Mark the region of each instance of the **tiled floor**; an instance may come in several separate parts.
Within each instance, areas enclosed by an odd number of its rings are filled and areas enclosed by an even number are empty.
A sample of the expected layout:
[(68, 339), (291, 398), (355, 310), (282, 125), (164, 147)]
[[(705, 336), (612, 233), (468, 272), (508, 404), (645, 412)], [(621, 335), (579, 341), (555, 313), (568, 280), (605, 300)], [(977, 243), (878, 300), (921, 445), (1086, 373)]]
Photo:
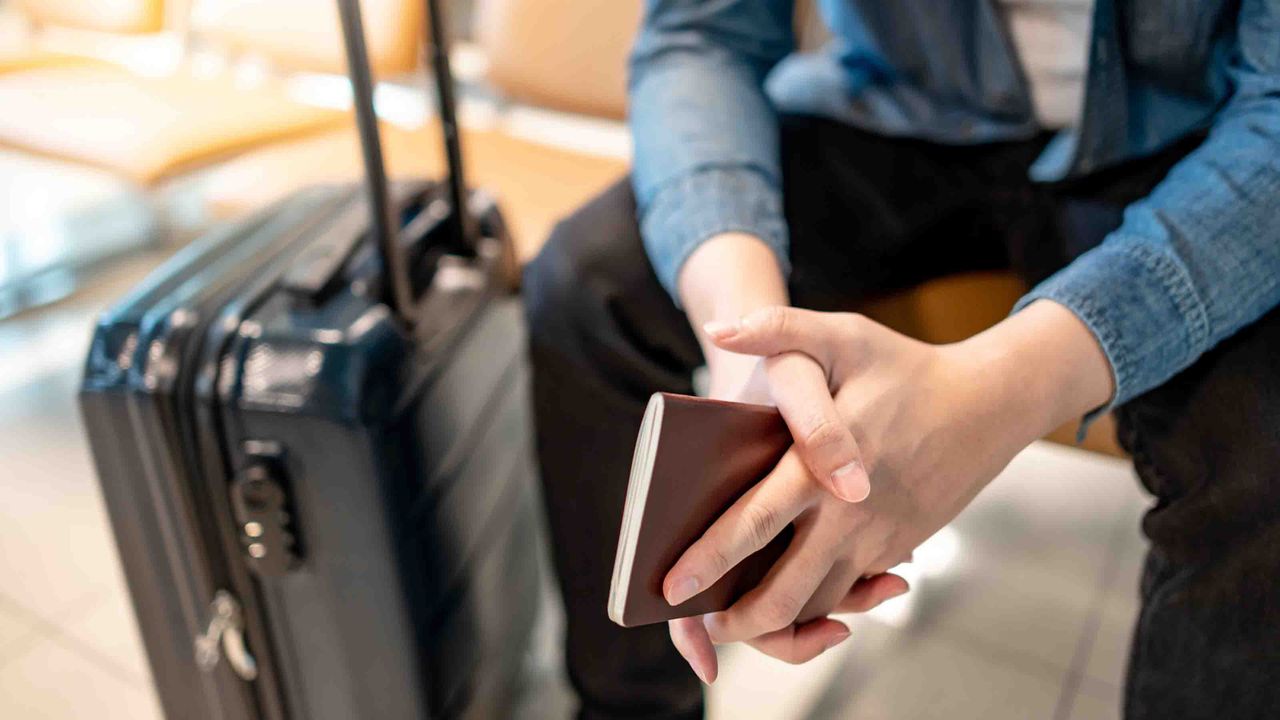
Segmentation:
[[(813, 663), (793, 668), (741, 648), (723, 649), (723, 676), (709, 692), (712, 718), (896, 718), (1104, 720), (1117, 717), (1129, 630), (1137, 609), (1136, 584), (1143, 546), (1136, 526), (1146, 501), (1125, 462), (1040, 443), (1025, 451), (970, 509), (918, 553), (911, 572), (914, 592), (867, 616), (852, 618), (853, 639)], [(159, 714), (74, 404), (80, 364), (94, 312), (144, 274), (154, 256), (119, 264), (69, 301), (0, 322), (0, 718), (154, 718)], [(530, 717), (547, 717), (549, 705), (563, 707), (563, 691), (530, 701)]]
[(74, 402), (76, 388), (93, 317), (99, 308), (142, 276), (157, 260), (144, 256), (118, 264), (85, 291), (60, 304), (0, 321), (0, 717), (19, 719), (106, 718), (157, 719), (160, 715)]

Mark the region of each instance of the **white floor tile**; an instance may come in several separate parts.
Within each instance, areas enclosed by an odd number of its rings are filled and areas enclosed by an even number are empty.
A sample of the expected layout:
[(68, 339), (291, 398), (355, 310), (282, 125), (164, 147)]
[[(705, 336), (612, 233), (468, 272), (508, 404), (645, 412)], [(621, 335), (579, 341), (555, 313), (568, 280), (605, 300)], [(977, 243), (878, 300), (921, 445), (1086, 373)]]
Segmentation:
[(1107, 597), (1112, 600), (1138, 603), (1141, 577), (1149, 545), (1141, 530), (1142, 515), (1146, 508), (1145, 504), (1128, 509), (1120, 522), (1120, 526), (1117, 530), (1116, 561), (1115, 571), (1107, 588)]
[(20, 719), (61, 720), (142, 720), (159, 719), (161, 714), (154, 694), (142, 684), (122, 678), (56, 640), (47, 639), (5, 665), (0, 674), (0, 717)]
[(831, 687), (843, 687), (865, 680), (865, 676), (892, 646), (895, 633), (893, 629), (867, 619), (842, 617), (850, 627), (851, 637), (842, 644), (804, 665), (792, 665), (773, 659), (745, 645), (718, 648), (721, 667), (720, 677), (707, 691), (707, 717), (711, 720), (735, 720), (739, 718), (768, 718), (772, 720), (786, 720), (809, 717), (831, 701), (825, 695)]
[(1139, 607), (1137, 601), (1108, 600), (1101, 609), (1098, 629), (1085, 668), (1086, 675), (1091, 679), (1115, 685), (1122, 685), (1125, 676), (1132, 637), (1138, 615)]
[[(18, 477), (0, 482), (0, 591), (27, 609), (54, 623), (62, 621), (68, 612), (108, 585), (119, 572), (115, 546), (95, 488), (89, 487), (81, 495), (69, 492), (60, 498), (42, 497), (43, 490), (28, 491), (45, 477), (43, 472), (20, 472)], [(89, 471), (82, 461), (60, 463), (50, 460), (49, 465), (59, 464), (60, 468), (48, 472), (85, 474)], [(78, 453), (68, 449), (61, 451), (64, 457)]]
[(922, 615), (927, 615), (929, 626), (974, 650), (1004, 661), (1029, 664), (1039, 671), (1060, 677), (1069, 670), (1098, 592), (1097, 586), (1054, 574), (1051, 570), (1030, 569), (1014, 572), (1005, 567), (975, 559), (974, 565), (959, 571), (952, 582), (935, 582), (918, 589), (924, 594)]
[(953, 524), (969, 552), (1011, 572), (1042, 572), (1094, 588), (1101, 580), (1119, 521), (1128, 517), (1137, 493), (1131, 467), (1127, 462), (1041, 441), (1024, 450)]
[(91, 652), (104, 661), (110, 663), (128, 676), (149, 687), (152, 681), (135, 615), (125, 588), (122, 583), (105, 594), (100, 602), (66, 621), (60, 631), (87, 652)]
[(1140, 495), (1128, 463), (1046, 443), (1037, 443), (1023, 452), (951, 526), (957, 540), (954, 561), (916, 589), (918, 622), (937, 629), (956, 641), (1000, 661), (1031, 663), (1038, 672), (1059, 676), (1072, 667), (1078, 645), (1109, 579), (1108, 572), (1119, 532), (1117, 526), (1132, 510)]
[(1140, 530), (1141, 515), (1145, 508), (1145, 497), (1130, 506), (1118, 529), (1111, 576), (1098, 608), (1097, 628), (1083, 671), (1091, 679), (1115, 686), (1123, 684), (1131, 642), (1141, 605), (1139, 588), (1143, 563), (1147, 552), (1147, 543)]
[(6, 661), (25, 650), (40, 638), (40, 636), (50, 629), (36, 617), (5, 598), (0, 597), (0, 667)]
[(1067, 720), (1120, 720), (1122, 713), (1122, 691), (1120, 685), (1085, 681), (1080, 687), (1072, 702), (1071, 710)]
[(158, 261), (157, 254), (120, 263), (69, 301), (4, 320), (0, 325), (0, 457), (5, 458), (0, 467), (0, 592), (55, 625), (75, 608), (116, 581), (119, 575), (116, 552), (76, 405), (80, 369), (96, 314)]
[(820, 717), (828, 718), (987, 720), (1052, 718), (1060, 688), (1057, 682), (1014, 665), (999, 663), (945, 641), (919, 635), (886, 657), (878, 658), (879, 663), (865, 684), (844, 687), (848, 699), (843, 708)]

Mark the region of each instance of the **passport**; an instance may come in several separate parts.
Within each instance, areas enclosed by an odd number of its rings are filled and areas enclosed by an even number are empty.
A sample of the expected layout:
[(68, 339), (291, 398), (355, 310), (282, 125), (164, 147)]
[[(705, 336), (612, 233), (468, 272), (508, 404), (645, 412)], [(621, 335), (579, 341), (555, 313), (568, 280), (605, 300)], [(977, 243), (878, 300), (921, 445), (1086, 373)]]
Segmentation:
[(674, 607), (668, 604), (662, 593), (663, 578), (682, 554), (741, 496), (765, 477), (792, 445), (792, 437), (781, 415), (772, 407), (659, 392), (650, 398), (638, 435), (631, 468), (608, 603), (609, 619), (626, 628), (727, 609), (733, 602), (758, 584), (785, 550), (791, 535), (790, 528), (757, 552), (742, 561), (703, 592)]

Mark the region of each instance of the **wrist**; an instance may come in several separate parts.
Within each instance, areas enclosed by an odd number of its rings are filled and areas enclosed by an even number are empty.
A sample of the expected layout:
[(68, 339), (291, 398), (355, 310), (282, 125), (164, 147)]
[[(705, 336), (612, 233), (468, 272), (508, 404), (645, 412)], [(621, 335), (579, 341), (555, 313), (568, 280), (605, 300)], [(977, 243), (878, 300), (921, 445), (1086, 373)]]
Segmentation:
[(1067, 308), (1053, 301), (1042, 300), (1033, 303), (995, 326), (959, 344), (976, 364), (975, 371), (992, 380), (986, 389), (1000, 416), (1008, 420), (1008, 430), (1027, 445), (1067, 422), (1078, 420), (1088, 413), (1107, 404), (1114, 393), (1113, 373), (1106, 355), (1088, 327)]
[(744, 233), (732, 232), (712, 236), (690, 254), (677, 276), (677, 286), (680, 298), (697, 330), (707, 320), (734, 320), (743, 314), (767, 305), (784, 305), (788, 303), (786, 283), (773, 250), (759, 238)]
[(714, 346), (701, 329), (709, 321), (731, 322), (761, 307), (788, 304), (788, 293), (781, 269), (772, 249), (758, 238), (742, 233), (725, 233), (708, 239), (692, 253), (681, 268), (677, 281), (679, 293), (690, 323), (701, 345), (711, 377), (710, 393), (715, 397), (732, 398), (741, 396), (757, 365), (757, 358), (731, 353)]

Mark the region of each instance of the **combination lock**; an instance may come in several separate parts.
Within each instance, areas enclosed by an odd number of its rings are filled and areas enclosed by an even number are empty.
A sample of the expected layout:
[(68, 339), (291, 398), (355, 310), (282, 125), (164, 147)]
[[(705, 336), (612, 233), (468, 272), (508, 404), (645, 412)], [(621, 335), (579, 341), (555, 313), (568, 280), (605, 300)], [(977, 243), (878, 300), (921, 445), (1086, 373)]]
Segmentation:
[(231, 497), (238, 525), (241, 542), (251, 569), (259, 575), (279, 575), (296, 568), (301, 560), (289, 496), (278, 448), (271, 444), (255, 443), (249, 449), (250, 460), (236, 476), (231, 485)]

